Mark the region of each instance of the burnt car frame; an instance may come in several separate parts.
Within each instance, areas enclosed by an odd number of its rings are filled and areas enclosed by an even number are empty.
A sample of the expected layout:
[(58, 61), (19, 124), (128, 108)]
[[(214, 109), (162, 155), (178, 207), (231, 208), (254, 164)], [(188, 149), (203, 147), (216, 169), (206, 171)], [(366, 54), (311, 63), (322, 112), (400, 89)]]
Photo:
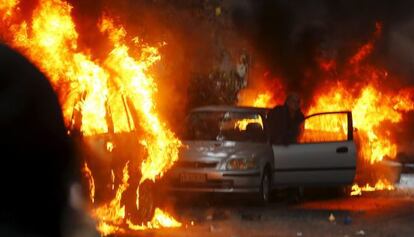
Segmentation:
[[(263, 108), (224, 106), (209, 106), (197, 108), (191, 111), (187, 119), (187, 132), (183, 136), (183, 147), (180, 152), (180, 156), (174, 167), (166, 173), (167, 190), (177, 192), (207, 192), (230, 193), (255, 193), (261, 202), (269, 202), (270, 192), (274, 189), (281, 187), (338, 186), (350, 185), (354, 180), (357, 160), (356, 147), (353, 137), (352, 115), (351, 111), (330, 112), (313, 114), (305, 118), (304, 125), (313, 120), (323, 118), (322, 123), (326, 122), (338, 127), (344, 134), (338, 137), (339, 132), (331, 131), (318, 140), (309, 140), (303, 139), (299, 142), (290, 144), (271, 144), (269, 137), (267, 115), (270, 110)], [(302, 129), (302, 136), (309, 132), (314, 132), (318, 130)], [(342, 122), (336, 121), (338, 116), (342, 118)], [(197, 128), (192, 127), (194, 122)], [(313, 133), (310, 137), (315, 137)]]

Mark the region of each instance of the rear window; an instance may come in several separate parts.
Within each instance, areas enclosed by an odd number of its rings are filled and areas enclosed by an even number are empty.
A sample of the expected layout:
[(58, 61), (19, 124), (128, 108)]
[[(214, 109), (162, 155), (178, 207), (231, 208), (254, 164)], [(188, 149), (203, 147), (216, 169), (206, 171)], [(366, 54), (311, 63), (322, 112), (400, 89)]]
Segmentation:
[(199, 140), (222, 141), (260, 142), (265, 142), (266, 138), (265, 139), (264, 127), (262, 118), (259, 113), (239, 112), (195, 112), (191, 113), (187, 119), (186, 128), (184, 139), (187, 140)]

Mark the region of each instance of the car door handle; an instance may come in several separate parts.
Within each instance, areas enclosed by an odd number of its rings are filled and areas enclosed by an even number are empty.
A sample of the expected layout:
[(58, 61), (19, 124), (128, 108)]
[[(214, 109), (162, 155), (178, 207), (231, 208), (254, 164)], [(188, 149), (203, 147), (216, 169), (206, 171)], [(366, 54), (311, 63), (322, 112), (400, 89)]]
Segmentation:
[(339, 147), (336, 149), (336, 153), (347, 153), (348, 151), (348, 147)]

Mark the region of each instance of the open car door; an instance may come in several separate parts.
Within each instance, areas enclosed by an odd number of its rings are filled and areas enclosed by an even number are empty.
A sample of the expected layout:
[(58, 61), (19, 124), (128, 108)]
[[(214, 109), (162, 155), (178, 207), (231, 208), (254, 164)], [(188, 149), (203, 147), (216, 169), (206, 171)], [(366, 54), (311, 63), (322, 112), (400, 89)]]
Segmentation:
[(274, 162), (273, 185), (279, 185), (293, 186), (302, 185), (337, 185), (352, 184), (355, 175), (356, 165), (356, 147), (353, 138), (353, 132), (352, 113), (348, 111), (343, 112), (331, 112), (314, 114), (306, 117), (302, 125), (301, 131), (296, 143), (287, 145), (273, 144)]

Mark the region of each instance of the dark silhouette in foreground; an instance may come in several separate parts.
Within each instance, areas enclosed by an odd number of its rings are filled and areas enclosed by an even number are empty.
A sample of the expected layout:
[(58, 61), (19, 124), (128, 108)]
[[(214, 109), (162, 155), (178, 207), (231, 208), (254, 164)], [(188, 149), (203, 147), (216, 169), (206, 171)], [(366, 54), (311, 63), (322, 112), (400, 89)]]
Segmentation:
[(70, 180), (74, 175), (75, 165), (70, 141), (68, 137), (58, 99), (46, 77), (24, 57), (5, 46), (0, 45), (0, 142), (1, 166), (0, 179), (2, 183), (0, 199), (0, 236), (38, 236), (57, 237), (62, 236), (61, 226), (64, 214), (68, 208), (68, 189)]

